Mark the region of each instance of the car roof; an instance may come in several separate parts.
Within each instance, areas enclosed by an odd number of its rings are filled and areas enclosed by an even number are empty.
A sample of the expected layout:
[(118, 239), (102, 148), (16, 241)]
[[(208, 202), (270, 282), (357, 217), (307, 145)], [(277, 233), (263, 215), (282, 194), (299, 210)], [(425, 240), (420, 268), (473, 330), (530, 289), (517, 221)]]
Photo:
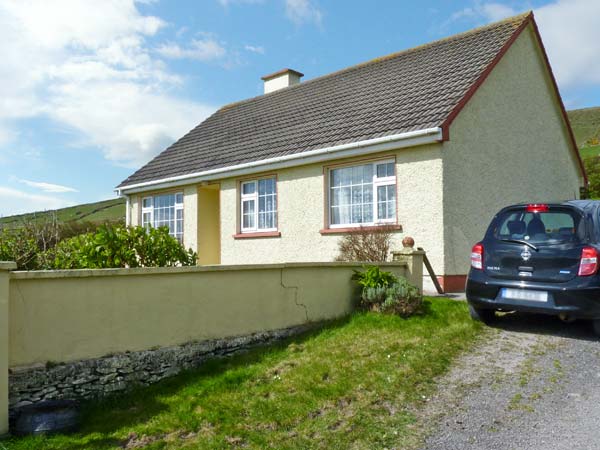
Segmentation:
[(586, 212), (600, 207), (600, 200), (567, 200), (569, 201), (545, 202), (531, 202), (515, 204), (506, 207), (501, 209), (504, 210), (514, 208), (525, 207), (532, 204), (545, 204), (551, 207), (554, 206), (567, 206), (574, 207), (582, 211)]

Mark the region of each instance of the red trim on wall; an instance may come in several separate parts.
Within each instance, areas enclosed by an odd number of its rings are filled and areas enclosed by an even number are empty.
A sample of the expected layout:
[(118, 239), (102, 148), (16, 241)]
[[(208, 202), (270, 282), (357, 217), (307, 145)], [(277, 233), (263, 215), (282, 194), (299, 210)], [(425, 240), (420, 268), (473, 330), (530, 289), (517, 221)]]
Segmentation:
[(534, 32), (550, 77), (550, 80), (557, 98), (565, 124), (567, 129), (567, 133), (584, 179), (585, 187), (588, 183), (587, 174), (576, 143), (570, 122), (563, 103), (552, 69), (550, 65), (544, 45), (532, 11), (523, 22), (515, 31), (496, 56), (451, 112), (442, 124), (442, 140), (446, 141), (450, 139), (450, 134), (449, 127), (457, 116), (476, 92), (522, 32), (531, 24)]
[(442, 288), (445, 293), (460, 292), (464, 292), (467, 278), (467, 275), (443, 275), (439, 276), (436, 276)]
[(550, 79), (560, 107), (572, 147), (581, 170), (584, 180), (585, 186), (589, 185), (587, 175), (574, 135), (562, 98), (560, 94), (556, 80), (552, 69), (536, 22), (532, 12), (531, 17), (531, 21), (533, 29), (542, 53), (543, 59), (549, 73)]
[(482, 73), (473, 85), (468, 89), (466, 93), (459, 102), (453, 109), (441, 125), (442, 129), (442, 140), (445, 141), (449, 140), (449, 127), (471, 98), (483, 83), (505, 54), (522, 32), (533, 19), (533, 13), (530, 13), (523, 21), (521, 25), (517, 29)]
[(361, 229), (367, 231), (387, 230), (394, 231), (402, 231), (402, 224), (393, 224), (370, 226), (355, 227), (337, 228), (326, 228), (319, 230), (320, 234), (342, 234), (354, 232), (359, 232)]
[(275, 231), (271, 231), (273, 232), (266, 232), (244, 233), (238, 233), (233, 235), (234, 240), (235, 239), (241, 239), (262, 238), (270, 238), (279, 237), (281, 236), (281, 232)]

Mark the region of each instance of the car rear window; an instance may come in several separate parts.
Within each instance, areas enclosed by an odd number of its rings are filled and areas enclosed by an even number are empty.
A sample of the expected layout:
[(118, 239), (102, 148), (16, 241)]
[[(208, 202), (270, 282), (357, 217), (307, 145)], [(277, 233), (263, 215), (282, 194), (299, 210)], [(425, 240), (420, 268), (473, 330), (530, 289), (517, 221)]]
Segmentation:
[(577, 212), (567, 209), (536, 212), (530, 212), (523, 209), (518, 210), (510, 210), (500, 214), (495, 223), (493, 234), (496, 239), (508, 239), (525, 240), (532, 243), (541, 244), (545, 243), (552, 244), (568, 242), (578, 242), (583, 240), (584, 229), (580, 225), (581, 217)]

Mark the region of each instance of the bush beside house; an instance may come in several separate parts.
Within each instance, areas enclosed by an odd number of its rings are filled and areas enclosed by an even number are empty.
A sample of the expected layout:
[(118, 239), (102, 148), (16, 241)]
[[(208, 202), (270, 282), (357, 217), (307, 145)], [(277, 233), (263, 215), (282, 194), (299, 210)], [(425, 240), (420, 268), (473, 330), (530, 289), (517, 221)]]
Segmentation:
[(109, 224), (84, 226), (77, 226), (78, 233), (73, 229), (51, 222), (36, 223), (31, 222), (20, 228), (3, 228), (0, 232), (0, 260), (15, 261), (19, 270), (43, 270), (148, 267), (187, 266), (196, 264), (197, 256), (193, 251), (184, 249), (177, 239), (169, 235), (169, 230), (165, 227), (147, 230), (141, 227), (127, 227)]

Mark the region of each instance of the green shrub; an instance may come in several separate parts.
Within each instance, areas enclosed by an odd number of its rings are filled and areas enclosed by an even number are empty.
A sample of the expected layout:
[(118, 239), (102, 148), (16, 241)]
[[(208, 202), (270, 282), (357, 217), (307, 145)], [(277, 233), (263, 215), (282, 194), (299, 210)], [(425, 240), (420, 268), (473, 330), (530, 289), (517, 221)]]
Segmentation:
[(58, 221), (55, 215), (50, 214), (40, 217), (35, 217), (6, 225), (0, 227), (0, 260), (15, 261), (19, 270), (35, 270), (48, 268), (53, 248), (61, 241), (80, 234), (94, 232), (102, 225), (94, 222), (72, 222), (62, 223)]
[(588, 179), (588, 193), (591, 198), (596, 199), (600, 198), (600, 156), (592, 156), (584, 159), (584, 164)]
[(382, 272), (378, 266), (364, 266), (365, 272), (355, 271), (352, 279), (356, 281), (363, 289), (366, 288), (385, 287), (397, 281), (397, 278), (392, 273), (383, 271)]
[(377, 266), (368, 266), (364, 272), (355, 271), (353, 278), (361, 287), (361, 306), (366, 309), (378, 312), (395, 314), (406, 317), (419, 312), (422, 306), (422, 296), (418, 288), (409, 283), (403, 276), (399, 278), (388, 272), (381, 271)]
[(0, 261), (12, 261), (16, 262), (18, 268), (24, 270), (34, 270), (39, 268), (39, 259), (38, 261), (39, 248), (37, 243), (33, 236), (29, 234), (10, 229), (2, 229), (0, 232)]
[(87, 233), (62, 241), (46, 254), (46, 269), (61, 269), (147, 267), (187, 266), (196, 264), (197, 256), (192, 250), (185, 250), (178, 240), (169, 235), (168, 227), (147, 230), (142, 227), (126, 227), (105, 225), (100, 227), (95, 233)]

